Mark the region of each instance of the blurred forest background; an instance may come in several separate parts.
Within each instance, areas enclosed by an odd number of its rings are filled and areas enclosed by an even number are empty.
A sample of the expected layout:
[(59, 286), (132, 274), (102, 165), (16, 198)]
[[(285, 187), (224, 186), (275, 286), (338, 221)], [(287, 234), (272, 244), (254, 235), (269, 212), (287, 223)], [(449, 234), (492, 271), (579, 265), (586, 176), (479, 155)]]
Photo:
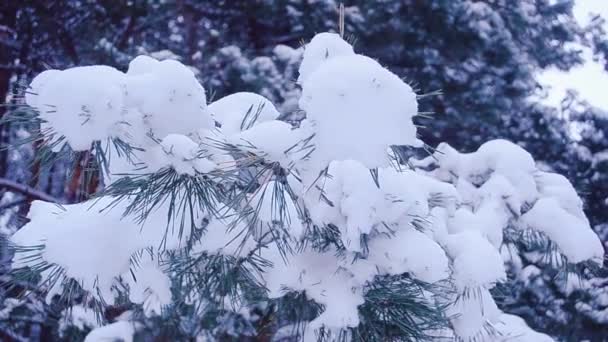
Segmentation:
[[(586, 103), (574, 92), (569, 92), (558, 107), (551, 107), (541, 101), (546, 92), (536, 78), (542, 70), (555, 68), (566, 71), (584, 63), (580, 47), (591, 48), (596, 59), (608, 68), (608, 41), (602, 17), (595, 17), (583, 28), (572, 15), (573, 0), (345, 0), (346, 35), (357, 51), (373, 57), (414, 86), (420, 94), (433, 94), (421, 100), (421, 110), (429, 114), (421, 120), (423, 140), (432, 146), (443, 140), (461, 151), (474, 151), (482, 142), (496, 138), (506, 138), (526, 148), (544, 168), (566, 175), (584, 200), (586, 213), (603, 242), (608, 240), (608, 114)], [(6, 99), (0, 115), (21, 109), (23, 91), (34, 75), (48, 68), (62, 69), (79, 65), (108, 64), (124, 71), (132, 58), (143, 53), (160, 59), (175, 58), (193, 67), (212, 100), (237, 91), (253, 91), (272, 99), (286, 119), (298, 120), (298, 86), (294, 83), (302, 52), (300, 45), (318, 32), (338, 30), (338, 0), (4, 0), (0, 2), (0, 99)], [(608, 271), (568, 277), (555, 269), (539, 268), (538, 254), (531, 248), (509, 265), (517, 276), (500, 289), (502, 310), (522, 316), (532, 328), (567, 341), (608, 341)], [(34, 143), (17, 148), (5, 148), (0, 151), (0, 234), (9, 235), (22, 225), (31, 200), (50, 197), (65, 204), (91, 195), (101, 185), (95, 177), (79, 177), (90, 165), (90, 154), (83, 153), (73, 172), (67, 160), (43, 169), (32, 157), (38, 146)], [(17, 302), (6, 288), (0, 288), (0, 340), (45, 340), (57, 336), (58, 308), (31, 297), (25, 302)], [(5, 146), (28, 135), (27, 126), (3, 125), (0, 131), (0, 143)], [(0, 276), (5, 278), (11, 255), (0, 249)]]

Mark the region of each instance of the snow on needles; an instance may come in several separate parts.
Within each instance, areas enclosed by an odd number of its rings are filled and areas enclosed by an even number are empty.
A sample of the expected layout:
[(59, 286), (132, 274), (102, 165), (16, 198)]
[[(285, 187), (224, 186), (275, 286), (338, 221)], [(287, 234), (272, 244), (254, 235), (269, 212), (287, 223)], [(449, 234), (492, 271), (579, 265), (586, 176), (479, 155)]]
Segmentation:
[[(125, 212), (138, 193), (131, 193), (118, 203), (110, 196), (62, 207), (34, 201), (29, 214), (30, 221), (10, 239), (15, 245), (44, 247), (25, 249), (13, 259), (13, 267), (35, 267), (37, 254), (45, 262), (59, 267), (67, 278), (77, 280), (83, 288), (109, 304), (120, 295), (118, 283), (128, 292), (126, 297), (147, 315), (159, 315), (172, 300), (172, 275), (161, 263), (167, 252), (185, 253), (202, 260), (207, 256), (243, 258), (250, 254), (267, 261), (254, 275), (269, 298), (279, 298), (298, 291), (322, 306), (321, 314), (310, 321), (307, 330), (325, 328), (335, 332), (360, 325), (362, 318), (358, 308), (365, 302), (368, 289), (380, 277), (403, 276), (422, 283), (445, 285), (450, 290), (438, 297), (427, 291), (419, 295), (421, 301), (446, 307), (451, 327), (440, 335), (483, 340), (490, 324), (503, 335), (545, 339), (514, 317), (500, 313), (489, 291), (507, 278), (500, 249), (506, 238), (517, 239), (532, 231), (552, 241), (569, 262), (600, 261), (605, 253), (582, 210), (582, 202), (566, 177), (539, 171), (530, 153), (506, 140), (490, 140), (473, 153), (460, 153), (444, 142), (434, 155), (407, 163), (413, 168), (401, 171), (390, 165), (389, 150), (394, 144), (414, 148), (420, 145), (412, 119), (418, 112), (417, 96), (409, 85), (373, 59), (355, 53), (352, 46), (335, 34), (321, 33), (306, 46), (298, 80), (303, 89), (299, 104), (307, 118), (296, 127), (279, 119), (281, 115), (269, 100), (257, 94), (244, 92), (229, 95), (207, 106), (205, 92), (189, 68), (176, 61), (159, 61), (141, 55), (132, 61), (126, 74), (104, 65), (43, 72), (32, 81), (26, 100), (42, 120), (47, 144), (64, 141), (75, 151), (89, 150), (93, 142), (117, 138), (136, 148), (131, 157), (112, 155), (106, 186), (126, 177), (146, 177), (164, 170), (174, 170), (179, 180), (189, 179), (206, 191), (214, 185), (221, 189), (245, 189), (241, 197), (227, 192), (212, 201), (214, 208), (193, 205), (194, 214), (186, 219), (174, 211), (187, 210), (168, 199), (149, 199), (159, 205), (142, 220)], [(137, 326), (124, 320), (94, 330), (86, 339), (116, 336), (129, 340)], [(177, 229), (169, 213), (187, 229)], [(49, 288), (49, 297), (62, 289)], [(329, 236), (336, 239), (319, 243)]]

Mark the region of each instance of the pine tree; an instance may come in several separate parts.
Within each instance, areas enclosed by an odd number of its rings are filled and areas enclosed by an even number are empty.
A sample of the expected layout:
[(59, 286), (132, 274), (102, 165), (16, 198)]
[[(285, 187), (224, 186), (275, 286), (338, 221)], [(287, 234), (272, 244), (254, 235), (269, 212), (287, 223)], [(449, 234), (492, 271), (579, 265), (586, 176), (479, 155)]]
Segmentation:
[[(10, 119), (40, 126), (33, 137), (42, 144), (43, 161), (52, 162), (55, 154), (73, 156), (89, 150), (105, 186), (92, 200), (61, 206), (42, 201), (32, 202), (28, 223), (9, 239), (16, 254), (13, 260), (13, 283), (26, 295), (42, 291), (48, 302), (63, 308), (64, 334), (93, 327), (86, 340), (107, 338), (232, 339), (319, 340), (404, 340), (455, 339), (469, 341), (497, 340), (552, 340), (497, 307), (490, 290), (507, 278), (500, 247), (532, 242), (544, 246), (549, 260), (558, 259), (563, 267), (592, 267), (603, 258), (603, 249), (582, 210), (582, 202), (565, 177), (538, 169), (530, 153), (503, 139), (485, 142), (475, 153), (460, 153), (444, 142), (427, 158), (406, 158), (425, 146), (412, 120), (418, 113), (418, 96), (407, 83), (369, 57), (355, 53), (352, 45), (333, 32), (316, 35), (305, 47), (297, 81), (302, 90), (298, 105), (307, 117), (296, 127), (279, 119), (281, 115), (272, 102), (257, 93), (235, 93), (208, 104), (205, 91), (189, 68), (174, 60), (159, 61), (143, 55), (132, 60), (126, 73), (103, 65), (44, 71), (30, 83), (24, 99), (32, 111)], [(21, 288), (23, 280), (38, 284), (34, 289)], [(555, 223), (568, 223), (558, 230)]]
[[(415, 120), (429, 128), (418, 130), (425, 142), (434, 147), (442, 140), (463, 151), (474, 151), (487, 139), (507, 138), (527, 149), (540, 163), (570, 178), (583, 198), (591, 224), (599, 228), (605, 221), (601, 198), (602, 163), (595, 163), (592, 168), (601, 178), (585, 185), (588, 175), (583, 166), (589, 163), (573, 146), (586, 146), (591, 140), (585, 139), (579, 144), (571, 138), (569, 124), (554, 110), (531, 101), (529, 96), (535, 89), (534, 74), (540, 68), (557, 67), (567, 69), (581, 62), (573, 43), (592, 44), (598, 54), (605, 50), (605, 34), (597, 17), (589, 32), (580, 28), (571, 15), (573, 1), (536, 1), (532, 2), (471, 1), (383, 1), (381, 7), (366, 1), (346, 1), (346, 29), (348, 41), (355, 43), (355, 49), (379, 60), (391, 70), (411, 81), (423, 92), (441, 89), (443, 93), (420, 100), (421, 112), (435, 112), (434, 120), (428, 120), (421, 115)], [(49, 67), (61, 69), (77, 65), (108, 64), (125, 71), (131, 59), (139, 54), (148, 54), (163, 59), (169, 56), (196, 67), (211, 100), (239, 91), (253, 91), (271, 99), (284, 116), (301, 118), (297, 103), (299, 91), (295, 81), (301, 56), (300, 41), (322, 31), (336, 29), (337, 3), (330, 1), (212, 2), (190, 1), (132, 1), (119, 6), (115, 2), (70, 0), (45, 3), (34, 1), (7, 2), (0, 4), (0, 66), (0, 95), (13, 88), (18, 94), (26, 80)], [(0, 162), (5, 177), (37, 187), (61, 200), (79, 201), (94, 190), (80, 191), (81, 172), (72, 172), (74, 164), (81, 165), (80, 161), (70, 156), (55, 158), (49, 173), (27, 163), (33, 155), (41, 153), (25, 145), (0, 156), (1, 160), (11, 159), (11, 163)], [(550, 317), (539, 322), (540, 314), (523, 315), (535, 329), (556, 334), (556, 324), (572, 331), (572, 324)], [(5, 124), (1, 138), (4, 143), (23, 139), (21, 133), (32, 125), (12, 122), (9, 130)], [(547, 298), (564, 298), (555, 287), (552, 271), (542, 275), (548, 285), (538, 293)], [(537, 302), (524, 296), (517, 303), (500, 305), (503, 310), (518, 314)], [(559, 309), (572, 316), (580, 316), (574, 308), (579, 299), (568, 296)], [(3, 206), (24, 203), (23, 198), (6, 192), (2, 201)], [(26, 328), (31, 339), (39, 338), (35, 328)], [(14, 216), (15, 208), (3, 211), (3, 218)], [(29, 304), (37, 313), (41, 305), (33, 301)], [(76, 186), (64, 187), (67, 178)], [(12, 217), (9, 229), (16, 228)], [(28, 212), (26, 205), (19, 211)]]

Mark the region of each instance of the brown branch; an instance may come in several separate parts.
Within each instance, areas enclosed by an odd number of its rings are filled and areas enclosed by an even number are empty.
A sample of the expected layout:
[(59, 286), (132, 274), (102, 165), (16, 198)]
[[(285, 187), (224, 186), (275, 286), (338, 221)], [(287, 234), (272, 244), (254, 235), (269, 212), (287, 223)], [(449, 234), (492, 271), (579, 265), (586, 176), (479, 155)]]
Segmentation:
[(28, 198), (33, 199), (41, 200), (54, 203), (61, 203), (62, 201), (48, 194), (36, 189), (23, 184), (17, 183), (11, 180), (3, 178), (0, 178), (0, 188), (4, 188), (10, 191), (19, 193), (23, 195)]

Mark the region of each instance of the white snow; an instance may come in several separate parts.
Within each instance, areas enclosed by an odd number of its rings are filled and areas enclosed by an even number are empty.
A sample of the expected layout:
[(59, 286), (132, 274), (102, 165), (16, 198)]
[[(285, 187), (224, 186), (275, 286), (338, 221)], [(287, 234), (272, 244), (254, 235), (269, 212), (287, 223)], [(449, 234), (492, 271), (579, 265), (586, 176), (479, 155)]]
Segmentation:
[(373, 240), (369, 243), (370, 253), (368, 260), (377, 266), (381, 273), (396, 275), (408, 272), (415, 278), (428, 283), (434, 283), (449, 277), (449, 272), (448, 259), (443, 249), (434, 241), (426, 235), (412, 228), (407, 228), (391, 236), (381, 236)]
[(27, 103), (38, 111), (40, 118), (47, 122), (49, 127), (57, 134), (64, 137), (72, 149), (79, 151), (89, 149), (92, 142), (110, 137), (116, 124), (122, 120), (122, 114), (125, 100), (124, 91), (125, 74), (113, 68), (105, 66), (86, 66), (73, 68), (61, 71), (53, 70), (46, 71), (32, 81), (31, 88), (38, 95), (31, 95), (26, 98)]
[(338, 34), (332, 33), (321, 33), (314, 36), (312, 40), (304, 47), (303, 59), (299, 69), (299, 77), (296, 83), (303, 84), (310, 75), (322, 64), (326, 61), (335, 57), (344, 56), (349, 56), (355, 54), (352, 46), (341, 38)]
[(125, 279), (129, 287), (129, 298), (131, 302), (142, 305), (145, 314), (149, 316), (156, 314), (161, 314), (162, 306), (171, 304), (171, 298), (170, 280), (165, 272), (159, 267), (158, 262), (145, 253), (143, 253), (142, 260), (139, 264), (131, 268), (131, 270), (123, 275), (123, 279)]
[(207, 252), (213, 254), (220, 254), (228, 256), (232, 256), (245, 255), (255, 248), (256, 244), (248, 234), (247, 226), (242, 222), (237, 222), (237, 224), (232, 224), (236, 216), (235, 211), (229, 210), (222, 213), (224, 217), (220, 218), (212, 218), (208, 224), (205, 233), (193, 248), (193, 253)]
[(546, 334), (539, 333), (533, 330), (527, 325), (523, 319), (517, 316), (503, 313), (499, 317), (498, 323), (494, 325), (497, 329), (507, 341), (520, 342), (553, 342), (554, 340)]
[(359, 324), (359, 319), (357, 307), (364, 302), (360, 287), (355, 287), (353, 276), (346, 271), (340, 269), (337, 258), (330, 253), (321, 253), (313, 251), (304, 251), (291, 256), (288, 263), (284, 263), (277, 250), (267, 252), (266, 257), (274, 263), (274, 267), (268, 271), (265, 277), (267, 287), (271, 298), (277, 298), (290, 291), (303, 291), (307, 297), (325, 306), (323, 313), (310, 323), (313, 327), (318, 328), (325, 326), (330, 328), (355, 327)]
[(95, 342), (114, 341), (119, 340), (125, 342), (132, 342), (135, 331), (134, 323), (127, 321), (119, 321), (95, 329), (90, 332), (85, 338), (84, 342)]
[(452, 260), (453, 274), (455, 285), (458, 290), (465, 291), (482, 287), (487, 288), (492, 288), (496, 282), (505, 280), (506, 275), (502, 258), (498, 250), (479, 234), (471, 231), (466, 231), (456, 234), (450, 234), (446, 239), (446, 249), (447, 253)]
[(215, 163), (201, 155), (203, 151), (197, 144), (185, 135), (177, 134), (169, 134), (155, 147), (151, 149), (148, 161), (147, 161), (150, 171), (154, 172), (166, 167), (171, 167), (179, 174), (184, 174), (193, 176), (197, 173), (209, 173), (217, 167)]
[(89, 329), (93, 329), (99, 327), (99, 323), (94, 310), (92, 308), (88, 308), (81, 305), (75, 305), (71, 307), (63, 310), (61, 314), (62, 317), (60, 323), (60, 332), (63, 332), (67, 327), (72, 326), (77, 328), (81, 330)]
[[(125, 130), (125, 125), (135, 125), (137, 129), (161, 139), (170, 133), (189, 134), (200, 128), (214, 128), (214, 123), (207, 109), (205, 92), (190, 69), (175, 60), (158, 61), (148, 56), (139, 56), (132, 61), (126, 74), (108, 66), (90, 66), (73, 68), (61, 71), (51, 70), (42, 73), (32, 81), (30, 94), (26, 98), (27, 103), (38, 111), (40, 118), (46, 121), (43, 130), (56, 134), (55, 140), (62, 135), (73, 150), (89, 150), (93, 142), (115, 137)], [(143, 124), (135, 122), (131, 116), (142, 118)]]
[(587, 260), (593, 260), (601, 264), (604, 254), (604, 250), (600, 241), (589, 225), (587, 221), (569, 213), (560, 206), (558, 201), (554, 198), (549, 197), (538, 200), (532, 209), (522, 216), (522, 220), (528, 227), (539, 231), (547, 235), (551, 241), (555, 242), (562, 253), (567, 257), (570, 262), (576, 263)]
[(280, 114), (275, 107), (273, 103), (263, 96), (254, 93), (246, 92), (238, 92), (224, 97), (210, 104), (208, 108), (216, 121), (220, 123), (223, 134), (230, 136), (238, 133), (249, 125), (253, 125), (277, 119)]
[[(150, 247), (162, 250), (178, 248), (189, 232), (189, 222), (185, 222), (184, 236), (180, 237), (179, 230), (172, 224), (167, 223), (167, 204), (154, 209), (142, 227), (133, 217), (123, 217), (125, 202), (113, 205), (113, 198), (108, 197), (61, 207), (41, 201), (34, 201), (28, 216), (31, 221), (19, 230), (10, 238), (15, 245), (32, 246), (45, 244), (41, 256), (46, 262), (57, 265), (63, 268), (67, 276), (77, 280), (83, 288), (101, 297), (108, 302), (113, 302), (114, 295), (111, 289), (117, 277), (128, 272), (132, 255), (141, 250)], [(38, 261), (25, 258), (35, 252), (14, 257), (13, 267), (24, 267)]]
[(391, 145), (414, 145), (416, 141), (416, 130), (411, 118), (417, 114), (417, 105), (416, 96), (411, 87), (371, 58), (360, 55), (351, 55), (332, 58), (319, 66), (304, 82), (302, 96), (299, 103), (314, 127), (316, 151), (311, 157), (310, 171), (314, 177), (333, 160), (356, 160), (362, 163), (369, 169), (388, 165), (387, 149)]
[(267, 161), (277, 162), (286, 168), (290, 168), (294, 162), (303, 156), (301, 150), (298, 146), (304, 138), (301, 130), (294, 130), (291, 125), (285, 122), (276, 120), (262, 122), (252, 127), (227, 139), (234, 144), (241, 146), (243, 150), (248, 151), (265, 158)]
[(162, 139), (169, 134), (173, 133), (184, 134), (192, 133), (201, 128), (211, 129), (215, 126), (207, 107), (205, 91), (196, 79), (194, 74), (189, 68), (174, 60), (158, 61), (152, 58), (144, 56), (139, 56), (129, 63), (128, 77), (126, 86), (128, 98), (127, 104), (142, 113), (145, 125), (157, 139)]

